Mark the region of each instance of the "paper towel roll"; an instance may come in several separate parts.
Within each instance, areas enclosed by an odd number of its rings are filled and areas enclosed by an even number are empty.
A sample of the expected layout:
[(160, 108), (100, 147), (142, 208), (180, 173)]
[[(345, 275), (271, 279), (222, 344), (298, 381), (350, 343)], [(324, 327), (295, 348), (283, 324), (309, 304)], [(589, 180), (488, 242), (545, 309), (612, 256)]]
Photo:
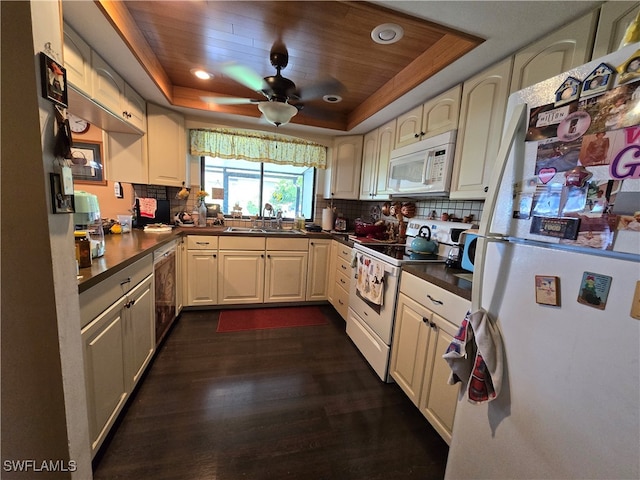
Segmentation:
[(334, 211), (330, 208), (324, 208), (322, 214), (322, 229), (325, 230), (329, 231), (333, 229), (334, 215)]

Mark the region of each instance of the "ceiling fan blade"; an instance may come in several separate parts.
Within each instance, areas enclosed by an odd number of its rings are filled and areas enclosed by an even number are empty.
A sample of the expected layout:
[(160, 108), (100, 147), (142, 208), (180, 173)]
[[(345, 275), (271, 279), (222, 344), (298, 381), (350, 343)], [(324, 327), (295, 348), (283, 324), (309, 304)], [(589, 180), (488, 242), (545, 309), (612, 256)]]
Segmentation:
[(325, 79), (308, 86), (299, 88), (297, 94), (301, 101), (303, 101), (321, 98), (326, 95), (338, 95), (344, 92), (346, 89), (340, 81), (332, 77), (329, 77)]
[(258, 103), (262, 100), (255, 99), (235, 97), (230, 97), (222, 96), (218, 97), (212, 96), (201, 96), (201, 100), (207, 103), (212, 103), (220, 105), (234, 105), (249, 104)]
[(263, 77), (248, 67), (237, 63), (229, 63), (221, 66), (220, 70), (228, 77), (245, 86), (253, 91), (258, 92), (269, 88)]

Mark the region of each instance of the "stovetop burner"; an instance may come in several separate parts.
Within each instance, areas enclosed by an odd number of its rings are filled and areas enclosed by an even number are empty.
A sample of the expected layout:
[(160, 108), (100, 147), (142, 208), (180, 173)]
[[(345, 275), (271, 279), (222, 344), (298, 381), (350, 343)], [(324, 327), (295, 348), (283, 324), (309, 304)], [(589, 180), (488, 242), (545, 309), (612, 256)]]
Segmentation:
[(367, 243), (365, 244), (357, 244), (356, 248), (361, 251), (381, 260), (386, 261), (395, 265), (399, 265), (407, 263), (445, 263), (447, 258), (436, 254), (421, 254), (416, 252), (412, 252), (405, 244), (381, 244)]

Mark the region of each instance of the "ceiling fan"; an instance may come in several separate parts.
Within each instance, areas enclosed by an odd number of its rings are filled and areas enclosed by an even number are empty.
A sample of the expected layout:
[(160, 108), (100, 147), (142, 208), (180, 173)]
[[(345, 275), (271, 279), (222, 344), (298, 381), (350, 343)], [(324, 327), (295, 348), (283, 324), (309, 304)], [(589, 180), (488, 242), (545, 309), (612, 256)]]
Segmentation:
[(252, 90), (263, 95), (267, 100), (249, 98), (229, 97), (201, 97), (203, 101), (223, 105), (255, 103), (263, 114), (265, 119), (276, 126), (287, 124), (298, 112), (304, 108), (303, 100), (310, 100), (326, 96), (334, 103), (340, 99), (339, 95), (344, 89), (343, 85), (337, 80), (333, 78), (314, 84), (302, 90), (297, 88), (294, 82), (280, 74), (288, 64), (289, 57), (287, 47), (280, 41), (276, 41), (273, 45), (270, 52), (270, 63), (276, 70), (276, 74), (264, 78), (248, 67), (235, 63), (229, 63), (220, 67), (221, 71), (230, 78)]

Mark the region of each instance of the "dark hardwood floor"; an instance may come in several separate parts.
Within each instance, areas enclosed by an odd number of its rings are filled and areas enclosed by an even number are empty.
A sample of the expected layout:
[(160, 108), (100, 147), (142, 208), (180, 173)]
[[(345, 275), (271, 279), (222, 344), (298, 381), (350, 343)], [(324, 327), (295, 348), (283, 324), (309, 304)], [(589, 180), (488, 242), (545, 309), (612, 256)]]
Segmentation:
[(327, 479), (346, 480), (443, 479), (448, 447), (396, 384), (385, 384), (380, 381), (345, 334), (345, 323), (330, 306), (322, 306), (330, 325), (216, 334), (218, 311), (191, 311), (183, 313), (157, 354), (154, 362), (94, 462), (94, 479), (155, 479), (277, 480), (286, 479), (314, 480)]

